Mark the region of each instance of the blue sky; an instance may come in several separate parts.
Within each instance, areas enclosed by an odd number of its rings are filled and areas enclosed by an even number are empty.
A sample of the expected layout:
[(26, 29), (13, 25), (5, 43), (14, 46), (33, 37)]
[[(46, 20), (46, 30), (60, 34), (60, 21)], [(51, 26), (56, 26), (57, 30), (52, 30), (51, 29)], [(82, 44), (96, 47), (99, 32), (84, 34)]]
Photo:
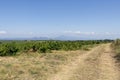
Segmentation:
[(6, 38), (25, 37), (39, 37), (43, 36), (54, 37), (62, 35), (82, 37), (107, 38), (119, 38), (120, 36), (120, 0), (0, 0), (0, 38)]

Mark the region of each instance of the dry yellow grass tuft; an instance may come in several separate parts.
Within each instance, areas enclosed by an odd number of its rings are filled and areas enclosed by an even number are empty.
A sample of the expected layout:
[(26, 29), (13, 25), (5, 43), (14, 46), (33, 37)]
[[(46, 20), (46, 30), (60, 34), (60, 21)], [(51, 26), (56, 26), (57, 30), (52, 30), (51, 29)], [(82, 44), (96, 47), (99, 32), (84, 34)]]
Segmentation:
[(66, 64), (77, 56), (83, 53), (80, 51), (56, 51), (52, 53), (38, 54), (40, 53), (30, 53), (28, 54), (24, 53), (18, 56), (10, 57), (0, 57), (0, 80), (45, 80), (50, 76), (52, 75), (50, 74), (56, 74), (59, 70), (60, 72), (61, 66), (62, 65)]

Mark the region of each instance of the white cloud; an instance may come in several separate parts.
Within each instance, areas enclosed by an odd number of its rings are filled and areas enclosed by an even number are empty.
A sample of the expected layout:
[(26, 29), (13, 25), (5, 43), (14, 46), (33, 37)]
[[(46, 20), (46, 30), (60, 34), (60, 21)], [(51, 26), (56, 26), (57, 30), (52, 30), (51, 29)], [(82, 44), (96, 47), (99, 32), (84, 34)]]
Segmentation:
[(0, 35), (4, 34), (8, 34), (7, 33), (6, 31), (0, 31)]
[(35, 33), (31, 32), (28, 34), (32, 35)]
[(81, 33), (80, 31), (76, 31), (72, 33), (78, 34), (82, 34)]
[(63, 32), (69, 34), (82, 35), (95, 35), (97, 33), (93, 32), (87, 32), (75, 31), (65, 31)]
[(97, 35), (95, 36), (99, 35), (97, 36), (102, 35), (107, 36), (120, 35), (120, 33), (115, 32), (117, 33), (113, 32), (100, 32), (102, 33), (98, 32), (99, 33), (93, 32), (87, 32), (75, 31), (70, 30), (68, 31), (64, 31), (65, 34), (76, 35)]
[(113, 32), (115, 33), (111, 32), (106, 32), (102, 34), (105, 35), (120, 35), (120, 33), (117, 33)]
[(96, 32), (91, 32), (92, 35), (96, 34), (94, 33)]
[(73, 33), (73, 31), (64, 31), (64, 33)]

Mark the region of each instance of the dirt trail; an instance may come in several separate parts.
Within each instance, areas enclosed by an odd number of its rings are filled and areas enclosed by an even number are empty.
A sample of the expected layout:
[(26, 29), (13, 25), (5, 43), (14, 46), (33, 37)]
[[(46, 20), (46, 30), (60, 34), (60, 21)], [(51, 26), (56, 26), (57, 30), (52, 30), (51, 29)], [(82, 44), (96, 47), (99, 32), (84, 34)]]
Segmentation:
[(111, 50), (109, 45), (108, 45), (104, 47), (106, 48), (105, 49), (102, 55), (101, 54), (100, 61), (101, 61), (99, 65), (101, 71), (100, 75), (100, 79), (98, 80), (120, 80), (120, 76), (119, 78), (120, 74), (120, 72), (118, 72), (119, 70), (115, 62), (115, 59), (112, 57), (114, 57)]
[(59, 73), (53, 75), (49, 78), (46, 80), (120, 80), (119, 75), (118, 69), (115, 63), (115, 61), (111, 52), (110, 45), (111, 44), (103, 44), (105, 45), (101, 45), (95, 48), (90, 51), (87, 52), (82, 55), (79, 56), (75, 58), (76, 59), (67, 64), (63, 66), (62, 65), (62, 70), (58, 72)]

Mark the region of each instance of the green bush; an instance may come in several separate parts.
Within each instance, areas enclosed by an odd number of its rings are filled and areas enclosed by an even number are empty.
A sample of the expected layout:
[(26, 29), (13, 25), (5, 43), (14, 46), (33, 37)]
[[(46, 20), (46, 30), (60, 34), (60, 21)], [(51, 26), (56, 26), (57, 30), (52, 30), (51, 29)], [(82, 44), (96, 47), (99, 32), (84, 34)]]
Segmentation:
[(0, 56), (6, 56), (15, 55), (16, 54), (18, 50), (14, 44), (2, 44), (0, 47)]

